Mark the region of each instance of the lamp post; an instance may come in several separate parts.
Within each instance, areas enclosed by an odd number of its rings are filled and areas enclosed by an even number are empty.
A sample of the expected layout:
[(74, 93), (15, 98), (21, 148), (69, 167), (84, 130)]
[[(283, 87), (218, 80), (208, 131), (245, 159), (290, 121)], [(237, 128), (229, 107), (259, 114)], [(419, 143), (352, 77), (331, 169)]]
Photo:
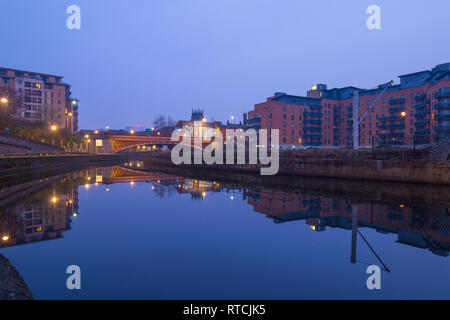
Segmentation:
[[(55, 133), (58, 129), (59, 128), (55, 125), (51, 125), (50, 129), (52, 133)], [(52, 137), (52, 145), (55, 145), (54, 137)]]

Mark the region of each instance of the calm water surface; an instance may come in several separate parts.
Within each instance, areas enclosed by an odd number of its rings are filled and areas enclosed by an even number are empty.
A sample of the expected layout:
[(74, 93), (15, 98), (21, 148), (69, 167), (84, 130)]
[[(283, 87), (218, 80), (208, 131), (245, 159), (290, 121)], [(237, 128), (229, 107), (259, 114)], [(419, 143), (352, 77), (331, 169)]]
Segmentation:
[[(1, 252), (17, 269), (37, 299), (313, 299), (450, 298), (450, 219), (449, 208), (436, 206), (411, 207), (407, 205), (377, 202), (368, 203), (306, 192), (288, 192), (259, 187), (233, 186), (217, 182), (178, 177), (160, 173), (144, 173), (119, 167), (110, 167), (87, 170), (33, 182), (32, 189), (24, 183), (4, 188), (3, 193), (11, 191), (16, 197), (3, 197), (0, 203), (0, 231), (3, 237)], [(382, 271), (381, 290), (368, 290), (366, 268), (372, 264), (383, 266), (359, 234), (351, 239), (355, 220), (360, 231), (391, 272)], [(66, 286), (66, 268), (70, 265), (81, 266), (82, 290), (68, 290)]]

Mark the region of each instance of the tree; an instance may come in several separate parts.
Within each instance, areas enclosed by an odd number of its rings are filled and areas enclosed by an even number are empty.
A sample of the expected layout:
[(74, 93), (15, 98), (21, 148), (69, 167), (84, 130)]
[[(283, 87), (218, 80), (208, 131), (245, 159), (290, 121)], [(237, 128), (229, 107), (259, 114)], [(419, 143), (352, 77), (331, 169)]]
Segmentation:
[(166, 118), (162, 115), (157, 115), (159, 116), (156, 116), (153, 122), (153, 126), (155, 130), (159, 130), (167, 126), (173, 126), (177, 123), (176, 122), (169, 114)]
[(170, 115), (168, 116), (167, 117), (167, 126), (173, 126), (177, 123), (176, 122)]
[(157, 130), (161, 129), (167, 125), (167, 123), (165, 117), (163, 115), (159, 115), (154, 119), (153, 124), (153, 126), (155, 130)]
[(22, 95), (15, 90), (7, 86), (0, 85), (0, 128), (3, 132), (4, 129), (10, 125), (13, 118), (18, 112), (22, 107), (23, 103), (23, 99)]

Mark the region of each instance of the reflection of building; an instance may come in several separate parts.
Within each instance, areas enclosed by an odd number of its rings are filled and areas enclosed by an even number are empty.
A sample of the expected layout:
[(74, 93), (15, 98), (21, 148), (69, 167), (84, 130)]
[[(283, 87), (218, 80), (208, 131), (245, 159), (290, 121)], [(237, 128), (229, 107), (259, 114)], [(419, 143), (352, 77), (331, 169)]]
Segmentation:
[(370, 203), (353, 205), (348, 201), (319, 196), (313, 196), (297, 193), (274, 192), (267, 190), (245, 191), (248, 203), (252, 205), (256, 212), (260, 212), (271, 218), (277, 223), (295, 220), (305, 220), (312, 230), (323, 231), (328, 227), (352, 230), (352, 207), (357, 207), (357, 226), (373, 228), (382, 233), (394, 233), (398, 235), (398, 242), (422, 248), (427, 248), (434, 253), (439, 255), (448, 256), (450, 249), (450, 220), (449, 209), (439, 208), (431, 208), (407, 207), (403, 205), (392, 205), (381, 203)]
[(10, 209), (0, 213), (0, 234), (2, 238), (1, 246), (9, 246), (59, 238), (63, 237), (63, 232), (70, 229), (72, 215), (78, 215), (78, 191), (70, 184), (40, 191), (24, 201), (12, 206)]

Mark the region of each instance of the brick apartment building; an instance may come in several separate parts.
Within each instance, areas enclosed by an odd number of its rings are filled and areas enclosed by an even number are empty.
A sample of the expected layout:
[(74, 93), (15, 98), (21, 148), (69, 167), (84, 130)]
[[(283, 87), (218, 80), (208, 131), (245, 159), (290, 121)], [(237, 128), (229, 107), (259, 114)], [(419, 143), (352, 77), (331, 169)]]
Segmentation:
[(19, 119), (29, 121), (42, 121), (51, 125), (55, 125), (59, 128), (68, 130), (70, 132), (74, 132), (78, 130), (78, 99), (71, 99), (70, 85), (63, 82), (63, 77), (54, 75), (33, 72), (14, 69), (0, 68), (0, 85), (8, 86), (22, 94), (24, 100), (21, 110), (18, 110), (16, 117)]
[(417, 72), (400, 76), (400, 83), (389, 87), (379, 100), (374, 101), (388, 84), (379, 85), (376, 89), (362, 89), (355, 87), (349, 87), (328, 89), (326, 84), (315, 85), (307, 93), (306, 97), (277, 93), (266, 101), (255, 105), (253, 110), (249, 112), (245, 124), (248, 128), (261, 129), (280, 129), (280, 146), (321, 146), (336, 147), (353, 146), (353, 93), (358, 90), (359, 100), (359, 112), (360, 116), (371, 108), (361, 123), (359, 129), (359, 146), (384, 145), (396, 145), (429, 144), (441, 137), (450, 136), (450, 63), (435, 66), (430, 70)]

